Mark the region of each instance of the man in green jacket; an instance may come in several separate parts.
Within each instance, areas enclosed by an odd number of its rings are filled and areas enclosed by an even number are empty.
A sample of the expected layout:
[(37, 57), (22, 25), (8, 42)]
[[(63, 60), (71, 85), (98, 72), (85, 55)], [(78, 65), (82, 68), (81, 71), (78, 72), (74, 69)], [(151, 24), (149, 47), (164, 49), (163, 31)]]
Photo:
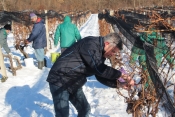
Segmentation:
[[(7, 24), (3, 27), (5, 28), (0, 29), (0, 50), (2, 46), (3, 47), (7, 54), (11, 54), (10, 51), (11, 53), (9, 46), (8, 48), (7, 39), (7, 35), (10, 33), (11, 29), (11, 25)], [(4, 63), (3, 55), (1, 49), (0, 51), (0, 55), (1, 61), (0, 62), (1, 76), (2, 74), (1, 82), (5, 82), (7, 79), (8, 78), (6, 73), (6, 69)]]
[[(166, 44), (165, 38), (161, 37), (161, 35), (157, 33), (153, 28), (151, 33), (147, 33), (145, 32), (140, 34), (140, 40), (143, 40), (141, 41), (146, 42), (152, 45), (154, 45), (154, 53), (156, 61), (156, 64), (158, 68), (161, 67), (162, 58), (165, 57), (165, 58), (169, 64), (171, 68), (174, 68), (175, 66), (175, 61), (173, 57), (171, 54), (170, 49)], [(144, 85), (144, 88), (148, 90), (152, 91), (153, 86), (152, 81), (155, 78), (151, 78), (150, 74), (149, 74), (146, 62), (146, 53), (144, 49), (141, 49), (137, 47), (133, 46), (131, 51), (131, 55), (130, 64), (136, 64), (136, 61), (139, 60), (139, 64), (141, 65), (142, 69), (146, 76), (147, 77), (146, 82)], [(126, 111), (129, 113), (133, 112), (132, 111), (132, 107), (133, 105), (129, 103)]]
[(7, 41), (7, 35), (10, 33), (11, 29), (11, 25), (7, 24), (3, 27), (5, 28), (0, 29), (0, 42), (1, 48), (2, 46), (8, 55), (10, 52), (11, 52), (8, 46)]
[(63, 53), (63, 51), (72, 45), (72, 44), (81, 39), (81, 36), (79, 31), (75, 24), (71, 23), (71, 19), (70, 16), (66, 16), (64, 19), (63, 24), (62, 22), (59, 26), (58, 24), (54, 37), (54, 45), (56, 46), (58, 45), (58, 41), (60, 41), (61, 53)]
[(165, 58), (169, 64), (171, 68), (174, 68), (175, 66), (175, 61), (172, 55), (171, 56), (170, 47), (169, 48), (166, 44), (165, 38), (161, 37), (161, 35), (154, 31), (154, 29), (152, 29), (153, 31), (149, 34), (145, 33), (143, 33), (140, 37), (141, 40), (150, 44), (154, 45), (154, 53), (157, 63), (157, 67), (160, 67), (161, 66), (162, 58), (165, 57)]

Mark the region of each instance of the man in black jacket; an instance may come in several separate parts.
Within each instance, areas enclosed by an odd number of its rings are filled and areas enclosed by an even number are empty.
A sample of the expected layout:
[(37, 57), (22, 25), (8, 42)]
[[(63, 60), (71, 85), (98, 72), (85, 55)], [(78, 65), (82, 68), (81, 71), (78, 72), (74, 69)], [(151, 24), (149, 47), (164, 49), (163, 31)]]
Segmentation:
[(86, 77), (93, 75), (95, 75), (96, 79), (103, 84), (112, 88), (116, 88), (117, 86), (116, 80), (120, 77), (124, 78), (128, 83), (129, 84), (123, 86), (123, 88), (127, 88), (127, 85), (134, 85), (134, 81), (128, 76), (123, 74), (119, 71), (115, 69), (104, 64), (105, 59), (110, 57), (117, 52), (121, 50), (122, 50), (122, 42), (119, 36), (115, 33), (112, 33), (104, 37), (94, 37), (90, 36), (80, 40), (76, 43), (71, 46), (63, 52), (59, 58), (56, 61), (52, 67), (49, 73), (47, 80), (49, 83), (51, 93), (53, 98), (55, 113), (56, 113), (56, 117), (68, 117), (69, 115), (69, 100), (74, 106), (78, 112), (78, 117), (88, 117), (88, 116), (90, 112), (90, 106), (83, 92), (82, 87), (86, 82), (87, 81)]

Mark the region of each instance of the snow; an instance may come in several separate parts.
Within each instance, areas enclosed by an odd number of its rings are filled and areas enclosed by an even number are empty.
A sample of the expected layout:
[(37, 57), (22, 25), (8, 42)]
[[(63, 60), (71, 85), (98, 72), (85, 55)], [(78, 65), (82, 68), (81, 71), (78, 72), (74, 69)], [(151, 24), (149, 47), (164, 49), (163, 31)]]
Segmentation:
[[(8, 78), (6, 82), (0, 84), (0, 117), (54, 117), (54, 110), (51, 93), (50, 92), (48, 82), (46, 82), (46, 79), (52, 64), (50, 60), (50, 54), (55, 51), (60, 52), (59, 46), (48, 51), (46, 55), (47, 62), (47, 66), (40, 70), (36, 67), (36, 60), (33, 49), (30, 44), (25, 51), (28, 52), (29, 56), (34, 58), (34, 66), (26, 67), (23, 59), (23, 55), (17, 50), (15, 50), (13, 43), (13, 35), (11, 34), (8, 39), (8, 43), (13, 54), (20, 57), (20, 61), (22, 64), (22, 69), (17, 70), (17, 75), (13, 77), (12, 73), (8, 67), (9, 65), (9, 60), (5, 58), (5, 64), (7, 67), (7, 72)], [(116, 90), (105, 86), (98, 82), (97, 81), (94, 76), (86, 78), (88, 79), (87, 83), (83, 87), (83, 89), (87, 99), (91, 106), (91, 112), (90, 117), (132, 117), (132, 115), (126, 113), (126, 109), (127, 105), (123, 97), (117, 94)], [(80, 29), (80, 34), (81, 32), (82, 37), (91, 36), (99, 36), (98, 18), (97, 14), (92, 14), (86, 22)], [(71, 117), (77, 117), (77, 111), (70, 102), (70, 108), (69, 112)], [(127, 96), (127, 91), (121, 89), (121, 92)], [(107, 61), (106, 64), (110, 65), (109, 61)], [(164, 115), (158, 114), (159, 117), (161, 117)]]

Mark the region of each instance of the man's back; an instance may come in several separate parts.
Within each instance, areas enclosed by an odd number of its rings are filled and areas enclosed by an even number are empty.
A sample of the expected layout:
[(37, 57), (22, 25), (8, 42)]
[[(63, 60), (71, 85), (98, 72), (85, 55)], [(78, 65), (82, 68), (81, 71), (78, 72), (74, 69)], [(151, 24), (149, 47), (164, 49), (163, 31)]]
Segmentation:
[(67, 16), (64, 18), (64, 22), (57, 27), (55, 35), (54, 40), (55, 45), (57, 45), (57, 44), (60, 39), (60, 45), (62, 48), (66, 48), (71, 46), (72, 44), (81, 39), (80, 33), (78, 29), (75, 24), (73, 24), (72, 25), (71, 20), (69, 16)]
[[(7, 40), (7, 34), (4, 28), (0, 29), (0, 43), (1, 47), (3, 47), (7, 54), (10, 53), (10, 48), (8, 47)], [(1, 49), (1, 48), (0, 47), (0, 49)]]
[(4, 29), (2, 27), (0, 30), (0, 43), (1, 45), (5, 42), (3, 41), (6, 41), (7, 34), (6, 34)]
[(32, 32), (29, 37), (28, 40), (29, 42), (33, 41), (33, 47), (34, 49), (38, 49), (46, 47), (47, 43), (46, 38), (46, 31), (44, 23), (44, 22), (45, 21), (40, 18), (38, 18), (36, 23), (34, 25)]
[(104, 64), (105, 59), (103, 56), (103, 52), (104, 42), (102, 37), (94, 37), (88, 36), (90, 37), (86, 37), (78, 42), (74, 44), (63, 52), (59, 58), (56, 61), (52, 67), (49, 73), (47, 80), (49, 82), (60, 87), (64, 86), (64, 88), (66, 88), (71, 92), (72, 92), (83, 85), (86, 81), (86, 77), (93, 75), (97, 75), (102, 77), (111, 79), (112, 81), (117, 79), (116, 78), (121, 75), (119, 72), (114, 69)]

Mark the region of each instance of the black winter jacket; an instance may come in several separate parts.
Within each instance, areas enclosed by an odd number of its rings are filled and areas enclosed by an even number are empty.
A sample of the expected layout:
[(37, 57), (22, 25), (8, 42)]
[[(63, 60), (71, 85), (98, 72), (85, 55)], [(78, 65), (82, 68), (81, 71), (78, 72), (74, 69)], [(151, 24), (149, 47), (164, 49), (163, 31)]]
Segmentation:
[(102, 37), (94, 37), (88, 36), (90, 37), (84, 37), (86, 38), (80, 40), (64, 51), (54, 64), (51, 69), (48, 76), (47, 81), (52, 84), (67, 90), (71, 93), (72, 93), (82, 86), (87, 82), (86, 77), (90, 76), (95, 75), (97, 80), (103, 84), (113, 88), (116, 88), (117, 85), (115, 80), (121, 76), (121, 72), (115, 69), (104, 64), (105, 58), (103, 57), (104, 51), (104, 42)]

